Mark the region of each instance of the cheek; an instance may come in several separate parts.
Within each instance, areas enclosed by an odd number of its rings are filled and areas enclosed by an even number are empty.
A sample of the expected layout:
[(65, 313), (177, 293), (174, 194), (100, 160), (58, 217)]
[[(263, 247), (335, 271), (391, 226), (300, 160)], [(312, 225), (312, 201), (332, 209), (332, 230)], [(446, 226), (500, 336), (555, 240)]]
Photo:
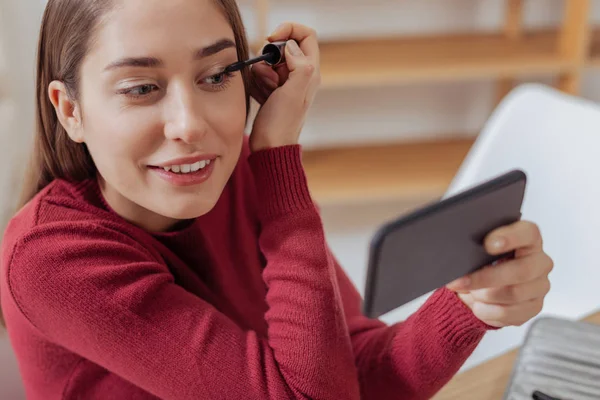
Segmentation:
[(244, 85), (241, 78), (237, 78), (225, 92), (221, 94), (219, 101), (210, 102), (212, 109), (211, 114), (212, 124), (215, 130), (222, 140), (227, 141), (236, 142), (243, 137), (244, 130), (246, 122), (246, 105)]
[(241, 77), (237, 76), (231, 81), (226, 89), (220, 92), (212, 93), (207, 92), (203, 94), (202, 103), (206, 120), (214, 131), (221, 135), (240, 135), (240, 125), (244, 128), (246, 117), (246, 96), (243, 82)]
[(94, 113), (84, 117), (85, 140), (89, 150), (100, 173), (108, 180), (112, 174), (115, 179), (127, 177), (132, 169), (139, 165), (160, 146), (161, 141), (156, 137), (161, 135), (160, 123), (157, 119), (156, 114), (142, 108), (125, 110), (117, 110), (111, 109), (107, 106), (99, 105), (94, 109)]

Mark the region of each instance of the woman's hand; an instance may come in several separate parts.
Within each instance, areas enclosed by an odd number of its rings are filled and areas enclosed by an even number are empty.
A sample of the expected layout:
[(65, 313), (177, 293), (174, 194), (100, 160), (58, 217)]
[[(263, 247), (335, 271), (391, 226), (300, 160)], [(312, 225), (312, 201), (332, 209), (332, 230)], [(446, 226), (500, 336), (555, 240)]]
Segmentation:
[(264, 63), (255, 64), (252, 68), (254, 82), (251, 95), (262, 105), (254, 122), (250, 140), (250, 146), (252, 151), (288, 145), (297, 144), (308, 111), (313, 101), (320, 83), (319, 54), (318, 40), (314, 30), (302, 25), (291, 23), (283, 23), (268, 38), (269, 42), (288, 40), (285, 49), (285, 63), (274, 68)]
[(542, 309), (545, 296), (550, 290), (549, 274), (553, 268), (553, 261), (543, 250), (543, 243), (539, 228), (533, 223), (522, 221), (494, 230), (486, 237), (485, 244), (486, 249), (490, 254), (497, 255), (515, 250), (515, 258), (495, 265), (485, 267), (468, 276), (459, 279), (446, 286), (456, 292), (461, 299), (473, 312), (476, 317), (490, 326), (501, 327), (512, 325), (519, 326), (536, 316)]

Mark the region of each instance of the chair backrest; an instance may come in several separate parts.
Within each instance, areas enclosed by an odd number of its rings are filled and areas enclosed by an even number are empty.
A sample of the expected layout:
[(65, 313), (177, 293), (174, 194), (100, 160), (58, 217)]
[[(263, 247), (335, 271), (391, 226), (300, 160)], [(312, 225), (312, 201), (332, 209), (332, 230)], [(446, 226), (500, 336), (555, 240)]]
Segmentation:
[[(529, 177), (523, 208), (523, 219), (534, 221), (540, 226), (545, 243), (545, 250), (555, 260), (555, 268), (551, 275), (552, 289), (546, 300), (542, 314), (570, 318), (579, 318), (600, 309), (600, 105), (583, 99), (568, 95), (543, 85), (525, 84), (512, 91), (495, 110), (467, 156), (447, 192), (446, 197), (494, 176), (515, 168), (523, 169)], [(520, 343), (529, 324), (522, 327), (495, 332), (482, 344), (489, 348), (487, 352), (492, 356)]]

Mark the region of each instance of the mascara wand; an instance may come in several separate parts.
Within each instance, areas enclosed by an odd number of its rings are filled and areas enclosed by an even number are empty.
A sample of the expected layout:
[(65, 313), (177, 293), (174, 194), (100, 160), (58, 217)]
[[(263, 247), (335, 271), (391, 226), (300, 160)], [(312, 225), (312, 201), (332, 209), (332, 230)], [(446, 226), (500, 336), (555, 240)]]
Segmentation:
[(263, 61), (271, 66), (275, 66), (281, 64), (285, 61), (285, 49), (286, 41), (279, 41), (270, 43), (264, 46), (261, 55), (245, 61), (240, 61), (227, 66), (224, 70), (225, 73), (235, 72), (253, 64)]

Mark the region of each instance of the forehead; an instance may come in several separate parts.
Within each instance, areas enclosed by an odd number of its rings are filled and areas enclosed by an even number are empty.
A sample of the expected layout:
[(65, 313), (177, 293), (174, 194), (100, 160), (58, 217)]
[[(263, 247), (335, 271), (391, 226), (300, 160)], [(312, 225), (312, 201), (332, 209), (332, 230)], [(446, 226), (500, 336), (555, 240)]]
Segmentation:
[(119, 56), (151, 53), (172, 50), (184, 49), (188, 52), (192, 52), (195, 48), (207, 46), (222, 38), (234, 39), (233, 31), (220, 8), (211, 0), (120, 0), (111, 12), (107, 15), (99, 29), (94, 46), (100, 48), (105, 55), (115, 57)]

